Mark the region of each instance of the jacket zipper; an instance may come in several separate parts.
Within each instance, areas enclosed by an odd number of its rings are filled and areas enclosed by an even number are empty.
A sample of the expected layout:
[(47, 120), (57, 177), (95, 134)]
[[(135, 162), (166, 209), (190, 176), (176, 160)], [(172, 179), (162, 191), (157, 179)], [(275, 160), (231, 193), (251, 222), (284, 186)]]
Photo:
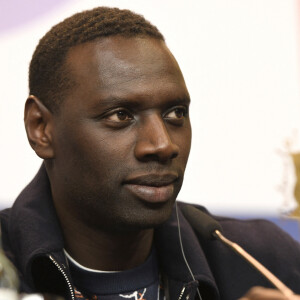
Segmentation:
[(181, 300), (185, 291), (185, 287), (184, 286), (179, 296), (178, 300)]
[(72, 300), (76, 300), (75, 299), (73, 288), (71, 283), (69, 279), (67, 274), (66, 273), (56, 260), (50, 255), (49, 256), (50, 260), (51, 260), (61, 273), (65, 279), (67, 284), (68, 285)]

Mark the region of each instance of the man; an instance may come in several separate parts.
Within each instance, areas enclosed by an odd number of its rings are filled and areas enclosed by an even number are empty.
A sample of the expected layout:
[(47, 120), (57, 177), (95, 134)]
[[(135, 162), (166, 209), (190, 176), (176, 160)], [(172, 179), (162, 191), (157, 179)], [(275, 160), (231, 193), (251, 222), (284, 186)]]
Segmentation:
[[(231, 251), (216, 241), (208, 241), (197, 235), (181, 212), (184, 203), (174, 204), (182, 183), (191, 143), (191, 130), (189, 116), (190, 97), (178, 64), (167, 47), (160, 32), (142, 17), (126, 10), (101, 7), (74, 15), (55, 26), (41, 39), (30, 64), (29, 81), (30, 93), (25, 106), (25, 126), (30, 146), (45, 161), (38, 174), (20, 195), (11, 209), (3, 211), (1, 215), (4, 250), (20, 272), (21, 291), (60, 294), (67, 299), (169, 299), (238, 299), (253, 285), (269, 286), (267, 282)], [(218, 217), (227, 236), (241, 244), (269, 268), (296, 292), (300, 292), (300, 246), (273, 225), (264, 221), (244, 222)]]

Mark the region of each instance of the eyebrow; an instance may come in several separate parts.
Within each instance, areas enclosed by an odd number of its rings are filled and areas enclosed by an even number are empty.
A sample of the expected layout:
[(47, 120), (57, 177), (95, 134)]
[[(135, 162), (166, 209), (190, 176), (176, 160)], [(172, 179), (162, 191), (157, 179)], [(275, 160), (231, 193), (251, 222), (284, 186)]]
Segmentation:
[[(103, 98), (98, 101), (96, 105), (93, 106), (93, 109), (101, 108), (103, 109), (109, 107), (120, 107), (125, 106), (131, 108), (138, 108), (142, 106), (144, 102), (141, 102), (141, 98), (145, 101), (149, 100), (149, 97), (145, 96), (134, 96), (134, 98), (127, 97), (122, 98), (124, 97), (110, 96), (112, 97)], [(165, 100), (163, 105), (167, 106), (184, 104), (189, 105), (191, 101), (189, 96), (187, 95), (183, 97), (172, 98)]]

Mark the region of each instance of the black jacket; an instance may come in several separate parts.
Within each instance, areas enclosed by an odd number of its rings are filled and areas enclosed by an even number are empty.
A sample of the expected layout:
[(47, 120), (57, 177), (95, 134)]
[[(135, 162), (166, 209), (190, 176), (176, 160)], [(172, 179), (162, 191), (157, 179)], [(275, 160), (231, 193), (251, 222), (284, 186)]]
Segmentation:
[[(43, 166), (37, 175), (19, 196), (11, 209), (6, 209), (0, 213), (2, 230), (2, 237), (3, 247), (7, 255), (18, 269), (21, 283), (21, 290), (28, 293), (39, 292), (48, 292), (61, 295), (68, 299), (72, 299), (73, 295), (72, 281), (63, 251), (64, 242), (58, 220), (52, 203), (49, 182), (45, 169)], [(251, 286), (258, 285), (270, 287), (267, 281), (242, 259), (218, 241), (210, 240), (203, 240), (194, 230), (182, 214), (180, 209), (186, 204), (178, 202), (178, 208), (184, 252), (196, 280), (192, 279), (184, 260), (179, 242), (177, 220), (175, 211), (167, 222), (158, 228), (155, 233), (155, 245), (157, 250), (161, 272), (163, 274), (166, 294), (169, 299), (187, 300), (196, 298), (196, 287), (199, 282), (201, 296), (203, 300), (211, 300), (218, 299), (227, 300), (239, 299)], [(261, 220), (245, 221), (220, 217), (215, 217), (221, 224), (225, 236), (239, 244), (268, 268), (296, 293), (300, 293), (300, 247), (298, 243), (270, 222)], [(203, 207), (197, 207), (204, 211)]]

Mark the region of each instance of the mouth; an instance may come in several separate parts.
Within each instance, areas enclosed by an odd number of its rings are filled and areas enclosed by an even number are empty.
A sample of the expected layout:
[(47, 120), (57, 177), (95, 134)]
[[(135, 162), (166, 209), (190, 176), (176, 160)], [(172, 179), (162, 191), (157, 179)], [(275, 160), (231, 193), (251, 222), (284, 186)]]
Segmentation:
[(174, 182), (178, 179), (178, 175), (174, 174), (146, 174), (148, 175), (143, 175), (131, 178), (130, 178), (124, 182), (124, 187), (130, 191), (134, 195), (140, 199), (146, 202), (153, 203), (160, 203), (167, 202), (174, 194)]

